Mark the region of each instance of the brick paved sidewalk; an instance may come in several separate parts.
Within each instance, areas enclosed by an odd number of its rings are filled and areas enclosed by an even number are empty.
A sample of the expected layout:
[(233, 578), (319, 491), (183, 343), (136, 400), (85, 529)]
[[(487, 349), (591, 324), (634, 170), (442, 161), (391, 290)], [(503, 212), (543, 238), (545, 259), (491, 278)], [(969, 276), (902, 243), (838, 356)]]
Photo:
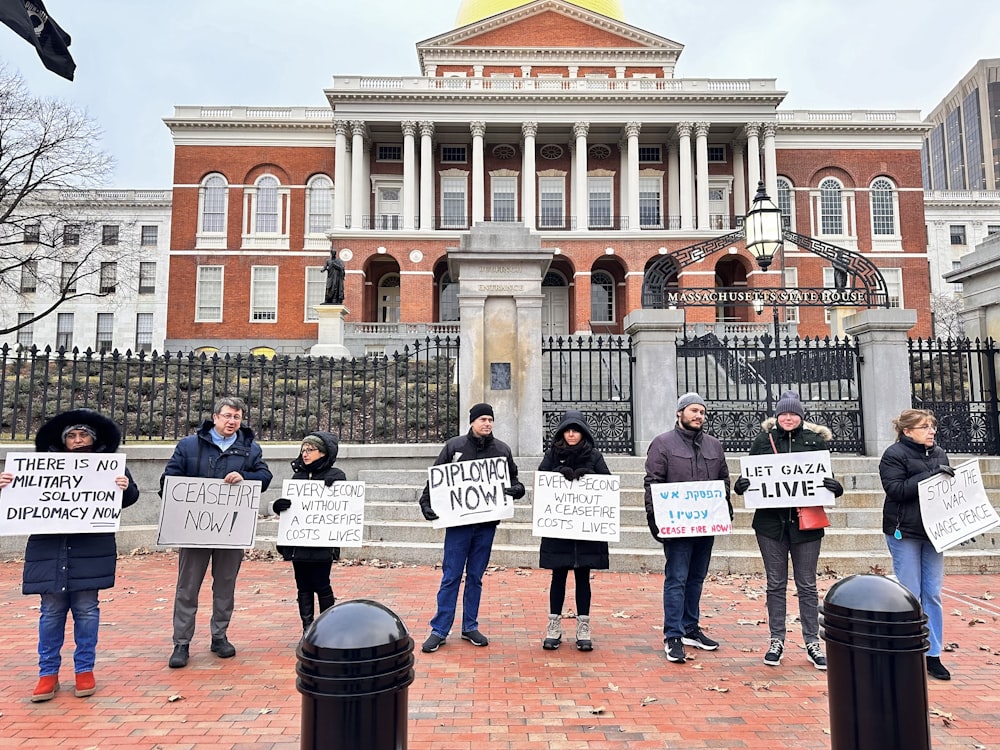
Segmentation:
[[(440, 574), (433, 568), (336, 564), (333, 583), (339, 598), (373, 598), (401, 616), (417, 642), (416, 679), (409, 689), (409, 750), (568, 750), (698, 748), (829, 748), (826, 678), (806, 661), (796, 622), (790, 626), (785, 660), (777, 669), (761, 664), (767, 638), (762, 579), (753, 577), (712, 577), (703, 598), (703, 628), (723, 644), (717, 652), (698, 652), (684, 665), (667, 663), (660, 644), (662, 574), (595, 574), (593, 620), (595, 651), (581, 654), (569, 643), (553, 653), (541, 650), (547, 605), (548, 571), (492, 569), (487, 575), (480, 626), (493, 642), (482, 649), (453, 637), (436, 654), (420, 654)], [(230, 637), (240, 651), (234, 659), (220, 660), (208, 651), (206, 582), (190, 665), (178, 671), (167, 668), (176, 556), (164, 553), (121, 558), (116, 588), (103, 593), (96, 695), (80, 700), (72, 692), (72, 637), (63, 651), (62, 691), (49, 703), (31, 704), (28, 699), (36, 680), (38, 596), (20, 596), (21, 563), (0, 562), (0, 662), (5, 676), (0, 687), (0, 748), (155, 749), (299, 750), (301, 697), (294, 687), (295, 650), (299, 629), (290, 565), (261, 558), (244, 563)], [(987, 593), (1000, 587), (995, 576), (947, 577), (945, 640), (958, 645), (942, 659), (955, 675), (949, 684), (930, 680), (929, 693), (934, 747), (997, 748), (1000, 723), (1000, 602)], [(836, 580), (823, 577), (822, 593)], [(574, 622), (564, 623), (571, 639)]]

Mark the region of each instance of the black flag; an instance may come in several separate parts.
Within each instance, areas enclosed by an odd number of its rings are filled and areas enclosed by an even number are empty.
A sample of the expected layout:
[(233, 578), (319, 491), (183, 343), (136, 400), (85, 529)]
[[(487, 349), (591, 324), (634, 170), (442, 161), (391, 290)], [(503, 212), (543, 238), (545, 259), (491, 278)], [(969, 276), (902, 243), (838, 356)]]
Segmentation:
[(46, 68), (67, 79), (72, 80), (76, 66), (68, 50), (71, 40), (69, 34), (62, 30), (48, 14), (41, 0), (0, 0), (0, 21), (8, 26), (28, 42), (34, 45), (41, 60)]

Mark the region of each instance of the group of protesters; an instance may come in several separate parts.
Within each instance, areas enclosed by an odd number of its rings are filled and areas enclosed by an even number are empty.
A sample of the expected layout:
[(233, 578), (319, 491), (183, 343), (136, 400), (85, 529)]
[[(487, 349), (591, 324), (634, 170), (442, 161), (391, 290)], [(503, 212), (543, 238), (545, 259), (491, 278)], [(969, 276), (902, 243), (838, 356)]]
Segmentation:
[[(650, 533), (664, 547), (663, 644), (668, 662), (685, 663), (685, 646), (711, 651), (721, 646), (700, 627), (700, 598), (711, 560), (714, 535), (667, 538), (656, 522), (651, 488), (656, 484), (722, 480), (731, 521), (730, 476), (721, 442), (706, 431), (707, 405), (698, 393), (686, 393), (677, 402), (675, 426), (650, 442), (645, 465), (644, 502)], [(68, 612), (73, 614), (75, 695), (83, 698), (96, 692), (95, 664), (100, 614), (98, 591), (114, 586), (117, 551), (114, 533), (32, 533), (25, 551), (22, 593), (41, 595), (38, 644), (39, 679), (30, 701), (43, 702), (56, 696)], [(934, 443), (936, 421), (929, 411), (906, 409), (894, 422), (898, 440), (884, 452), (879, 469), (885, 494), (883, 529), (897, 579), (918, 598), (929, 620), (928, 674), (938, 679), (951, 679), (941, 660), (943, 554), (935, 551), (923, 528), (916, 484), (934, 474), (955, 474), (944, 451)], [(752, 524), (764, 564), (769, 640), (763, 663), (778, 667), (785, 651), (788, 560), (792, 561), (806, 658), (820, 671), (827, 667), (819, 641), (817, 568), (824, 529), (801, 529), (797, 508), (756, 508)], [(215, 403), (211, 419), (177, 444), (160, 480), (161, 494), (166, 477), (199, 477), (227, 482), (259, 481), (265, 491), (273, 478), (246, 420), (247, 406), (242, 399), (226, 395)], [(210, 651), (223, 660), (237, 653), (227, 634), (234, 607), (236, 581), (243, 558), (243, 549), (179, 547), (169, 668), (179, 669), (188, 665), (201, 587), (210, 564), (213, 576)], [(445, 644), (453, 626), (463, 577), (461, 638), (477, 647), (489, 646), (478, 619), (482, 587), (498, 520), (446, 527), (436, 610), (421, 651), (432, 654)], [(587, 652), (594, 648), (591, 624), (591, 571), (610, 568), (607, 541), (541, 537), (538, 567), (551, 570), (547, 621), (541, 647), (553, 651), (563, 643), (563, 608), (571, 570), (575, 587), (575, 648)], [(39, 429), (35, 441), (36, 452), (115, 453), (122, 438), (116, 423), (93, 410), (77, 409), (54, 416)], [(611, 474), (582, 412), (568, 410), (555, 429), (538, 470), (556, 472), (571, 482), (591, 474)], [(788, 390), (777, 403), (775, 416), (764, 421), (749, 455), (827, 450), (830, 429), (807, 421), (799, 395)], [(516, 501), (526, 495), (510, 447), (493, 435), (494, 411), (489, 403), (472, 406), (468, 433), (447, 440), (434, 465), (488, 458), (502, 458), (507, 468), (506, 494)], [(335, 602), (330, 576), (339, 548), (281, 545), (277, 551), (292, 564), (303, 630)], [(294, 480), (345, 481), (346, 474), (335, 465), (339, 444), (335, 434), (317, 430), (305, 436), (292, 466)], [(125, 509), (137, 502), (140, 492), (128, 469), (114, 479)], [(425, 520), (437, 520), (428, 484), (418, 500)], [(843, 493), (841, 482), (828, 475), (822, 485), (836, 497)], [(742, 475), (731, 487), (738, 494), (746, 493), (751, 483)], [(278, 498), (271, 508), (279, 515), (291, 506), (290, 499)], [(9, 469), (0, 474), (0, 491), (16, 478)]]

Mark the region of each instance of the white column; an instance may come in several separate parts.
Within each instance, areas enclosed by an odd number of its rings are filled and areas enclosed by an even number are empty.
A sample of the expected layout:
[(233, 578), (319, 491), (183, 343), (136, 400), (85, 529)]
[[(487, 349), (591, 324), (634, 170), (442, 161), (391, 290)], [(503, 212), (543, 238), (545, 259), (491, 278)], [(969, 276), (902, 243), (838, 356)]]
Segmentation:
[(625, 128), (625, 133), (627, 140), (627, 196), (628, 200), (627, 213), (629, 230), (636, 230), (640, 229), (639, 210), (639, 136), (641, 124), (637, 122), (628, 122)]
[(692, 128), (691, 123), (683, 122), (677, 125), (679, 156), (679, 177), (680, 199), (679, 211), (680, 215), (680, 228), (684, 230), (693, 229), (692, 163), (691, 154), (691, 143), (690, 139)]
[(763, 136), (764, 166), (764, 179), (768, 196), (776, 201), (777, 197), (777, 177), (776, 154), (776, 145), (775, 141), (776, 125), (773, 123), (765, 123), (762, 128)]
[(485, 200), (484, 148), (485, 122), (479, 121), (474, 121), (469, 124), (473, 136), (472, 151), (472, 224), (483, 223), (485, 216)]
[(365, 188), (364, 172), (365, 168), (364, 157), (365, 152), (364, 143), (366, 129), (364, 121), (351, 121), (352, 135), (352, 170), (351, 183), (352, 187), (350, 229), (358, 229), (362, 227), (363, 215), (367, 215), (370, 209), (366, 199), (368, 192)]
[(420, 229), (424, 231), (434, 231), (434, 186), (433, 169), (434, 165), (433, 152), (433, 146), (434, 122), (422, 121), (419, 125), (421, 140), (420, 171)]
[(415, 137), (417, 126), (416, 121), (403, 121), (401, 125), (403, 134), (403, 192), (402, 201), (403, 221), (402, 225), (404, 229), (413, 230), (416, 212), (416, 173), (417, 169), (415, 147)]
[(680, 177), (678, 143), (672, 136), (668, 141), (667, 146), (668, 151), (667, 158), (667, 214), (664, 225), (665, 229), (675, 229), (679, 227), (680, 205)]
[(575, 213), (578, 231), (587, 231), (589, 222), (589, 205), (587, 185), (587, 137), (589, 130), (589, 122), (576, 122), (573, 128), (575, 143), (574, 165), (573, 172), (576, 200)]
[(524, 225), (530, 229), (536, 229), (536, 216), (535, 212), (536, 194), (536, 175), (535, 156), (537, 128), (537, 122), (523, 122), (521, 128), (523, 138), (522, 155), (521, 200), (521, 214)]
[(697, 229), (711, 229), (709, 207), (708, 151), (707, 140), (709, 129), (709, 123), (702, 122), (695, 125), (696, 175)]
[(747, 205), (744, 151), (745, 145), (741, 139), (732, 142), (731, 147), (733, 159), (734, 214), (738, 217), (744, 217), (747, 211)]
[(747, 123), (744, 129), (747, 140), (747, 178), (748, 198), (752, 202), (753, 197), (756, 193), (757, 185), (761, 178), (759, 153), (760, 151), (758, 135), (759, 137), (760, 123)]
[(334, 185), (334, 217), (333, 228), (338, 230), (345, 228), (345, 217), (348, 210), (348, 198), (350, 194), (347, 176), (348, 172), (348, 162), (347, 135), (349, 126), (347, 122), (342, 120), (336, 120), (334, 124), (335, 132), (335, 162)]

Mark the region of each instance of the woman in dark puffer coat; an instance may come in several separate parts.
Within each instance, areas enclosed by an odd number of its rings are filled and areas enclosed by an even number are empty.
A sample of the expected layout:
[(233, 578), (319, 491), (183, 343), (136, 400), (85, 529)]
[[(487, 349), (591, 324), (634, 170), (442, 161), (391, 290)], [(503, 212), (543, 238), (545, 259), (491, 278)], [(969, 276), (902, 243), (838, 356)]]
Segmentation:
[[(580, 651), (592, 651), (590, 616), (591, 595), (590, 570), (609, 568), (608, 543), (601, 541), (543, 537), (540, 546), (540, 567), (553, 570), (549, 596), (549, 614), (543, 649), (553, 650), (559, 647), (562, 637), (561, 616), (569, 570), (574, 571), (577, 614), (576, 645)], [(561, 473), (570, 482), (588, 474), (611, 474), (602, 455), (594, 446), (594, 440), (582, 412), (569, 410), (555, 430), (552, 444), (545, 454), (537, 470)]]

